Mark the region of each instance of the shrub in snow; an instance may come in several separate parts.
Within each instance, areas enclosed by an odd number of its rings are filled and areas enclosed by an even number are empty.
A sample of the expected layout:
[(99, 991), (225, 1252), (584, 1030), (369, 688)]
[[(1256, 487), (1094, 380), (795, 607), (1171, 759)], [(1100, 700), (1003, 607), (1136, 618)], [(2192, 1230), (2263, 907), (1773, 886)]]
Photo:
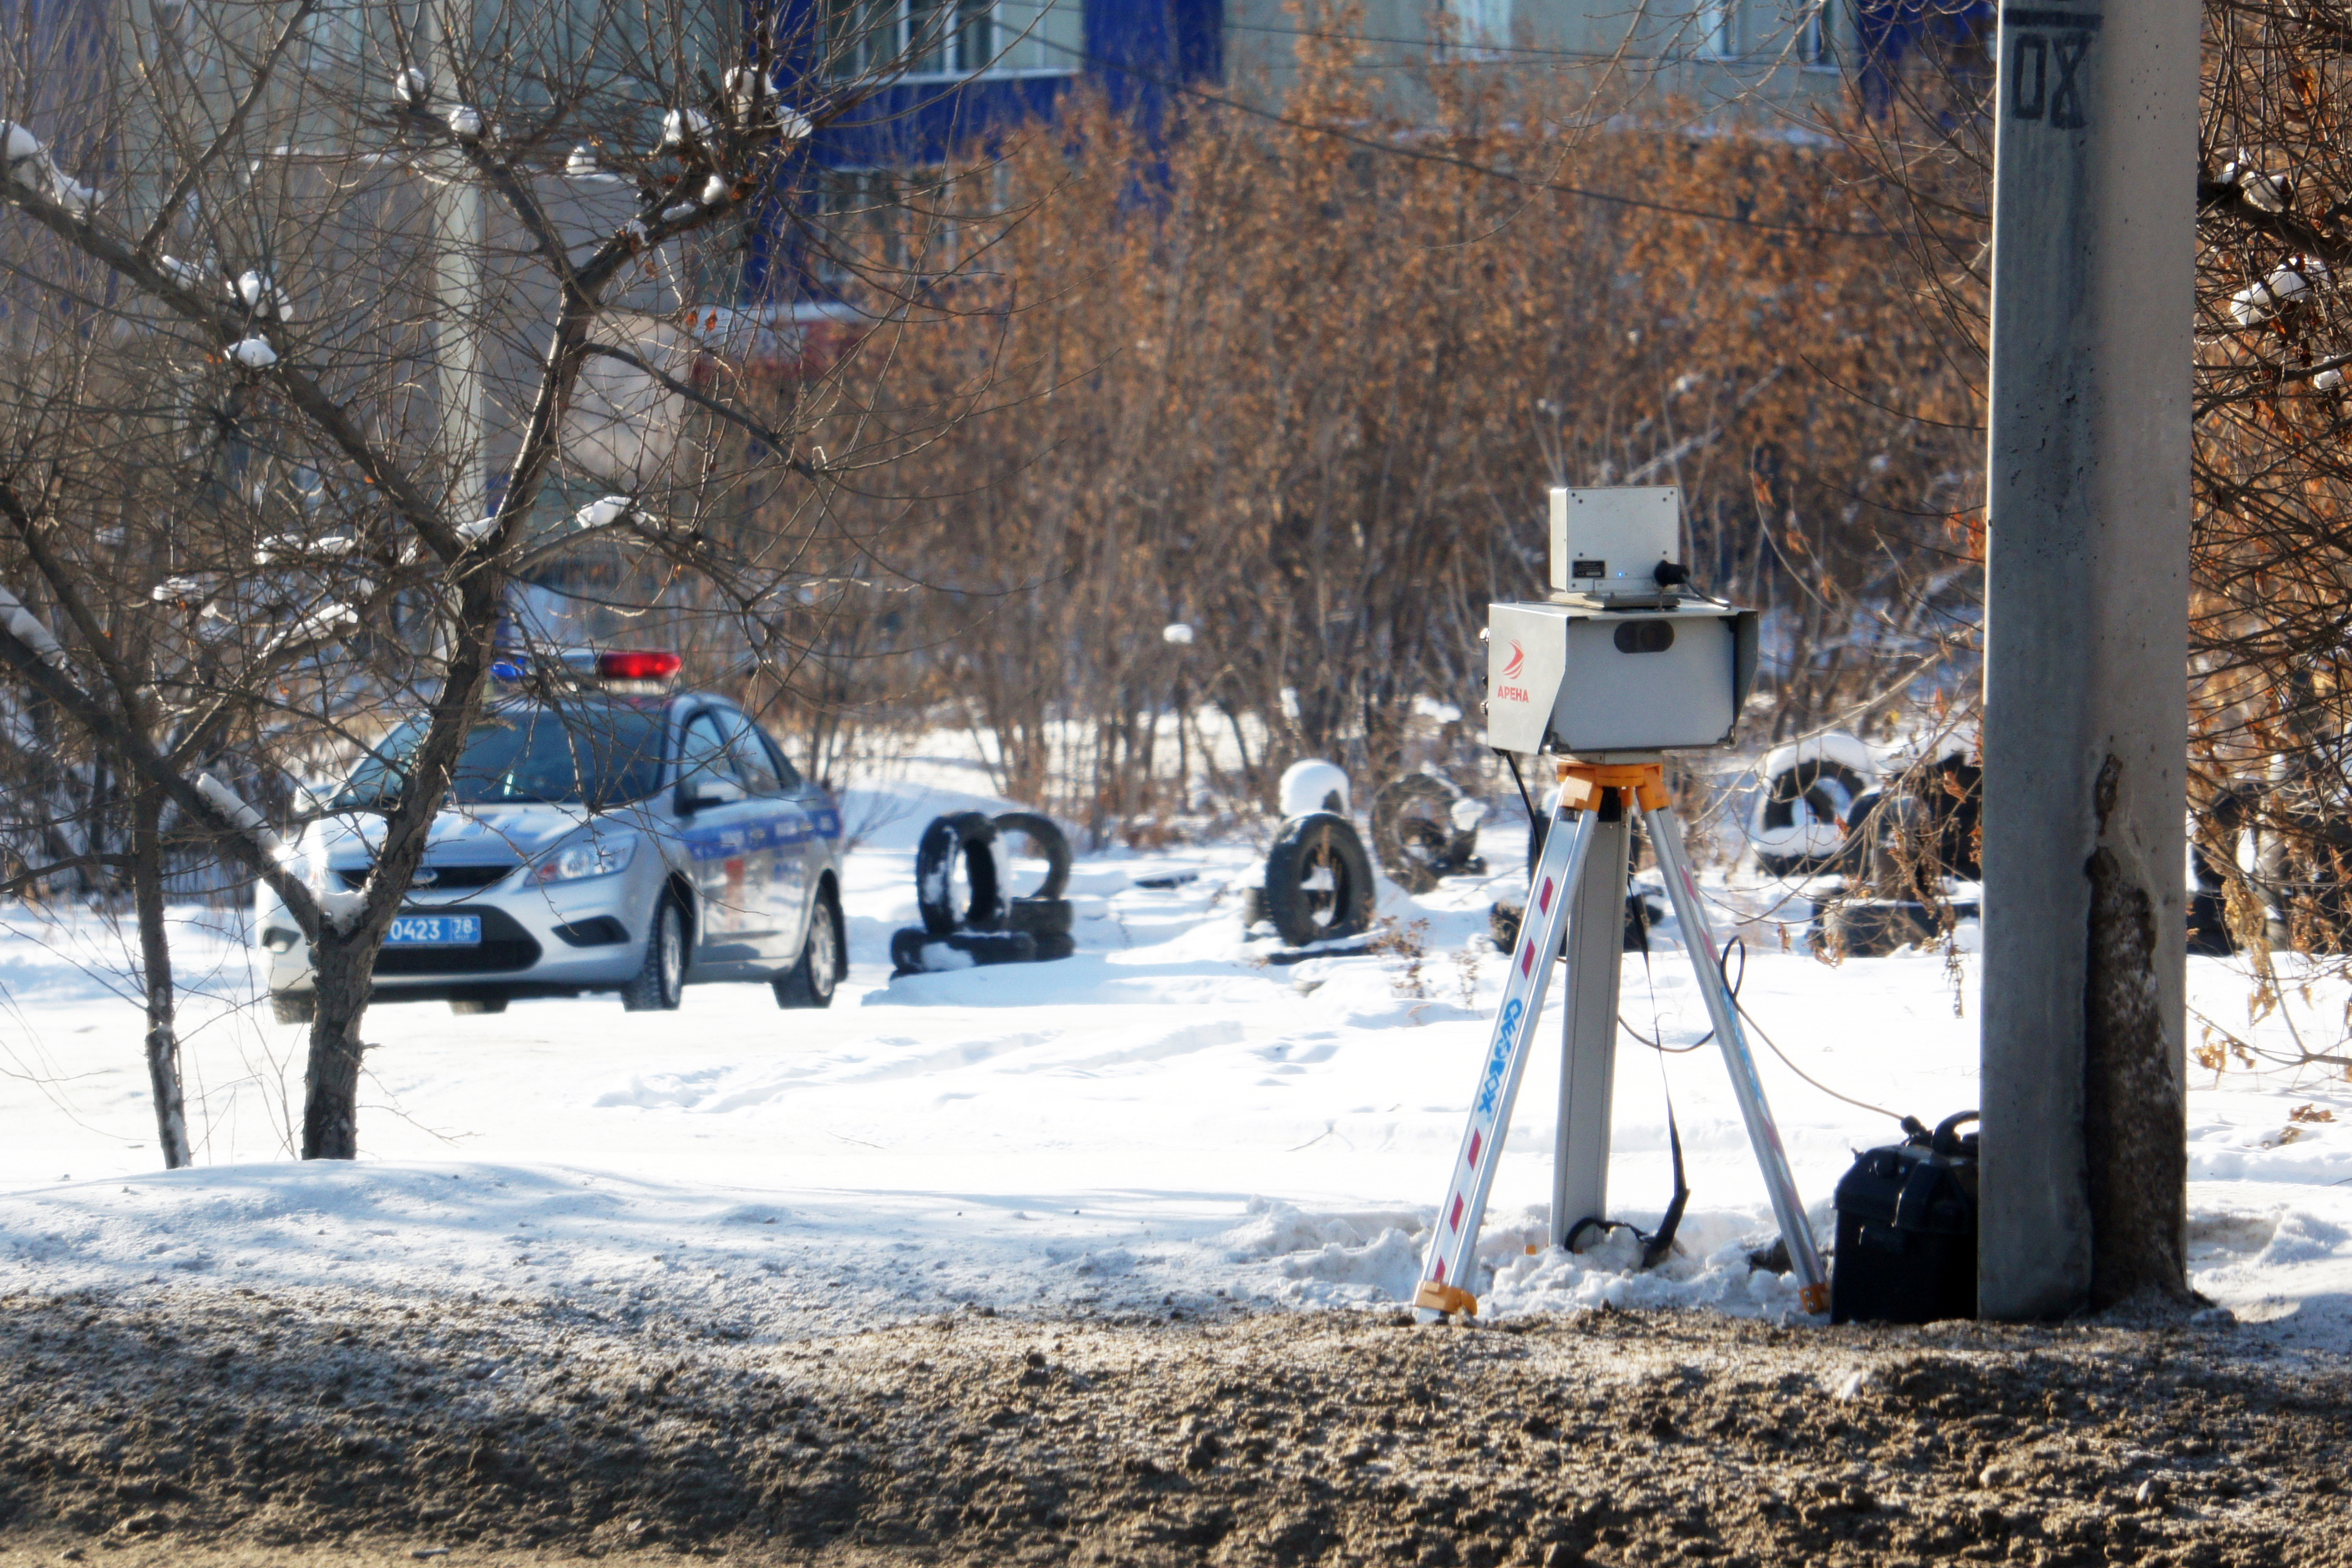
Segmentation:
[(394, 78), (394, 86), (400, 98), (412, 107), (422, 107), (427, 100), (429, 94), (429, 82), (425, 74), (420, 68), (411, 67), (404, 69)]
[(2345, 383), (2341, 369), (2332, 367), (2322, 371), (2313, 377), (2312, 384), (2315, 390), (2325, 392), (2339, 391)]
[(45, 150), (39, 139), (26, 127), (12, 121), (0, 121), (0, 157), (13, 174), (18, 164), (41, 157)]
[(715, 206), (723, 205), (731, 198), (732, 185), (722, 174), (713, 173), (708, 180), (701, 194), (701, 201), (705, 205)]
[(194, 288), (204, 282), (205, 273), (201, 268), (167, 254), (160, 257), (159, 266), (173, 280), (184, 287)]
[(1163, 642), (1174, 646), (1191, 646), (1194, 640), (1194, 630), (1189, 624), (1178, 622), (1168, 625), (1163, 630)]
[(1281, 777), (1278, 795), (1279, 814), (1286, 819), (1328, 810), (1345, 816), (1350, 812), (1349, 778), (1342, 769), (1327, 761), (1305, 759), (1292, 764)]
[(479, 142), (485, 134), (485, 121), (480, 110), (468, 106), (461, 105), (451, 109), (446, 117), (446, 123), (453, 137), (460, 142), (469, 145)]
[(565, 174), (575, 178), (600, 175), (602, 172), (591, 150), (583, 145), (576, 145), (572, 151), (565, 166)]
[(456, 531), (460, 537), (469, 542), (479, 542), (493, 536), (499, 526), (499, 519), (495, 516), (487, 516), (478, 520), (459, 525)]
[(241, 340), (232, 345), (228, 352), (236, 362), (249, 368), (257, 370), (266, 369), (277, 363), (278, 356), (265, 337), (257, 334)]
[(659, 218), (664, 223), (679, 223), (694, 216), (699, 209), (694, 203), (685, 203), (672, 205), (663, 210)]

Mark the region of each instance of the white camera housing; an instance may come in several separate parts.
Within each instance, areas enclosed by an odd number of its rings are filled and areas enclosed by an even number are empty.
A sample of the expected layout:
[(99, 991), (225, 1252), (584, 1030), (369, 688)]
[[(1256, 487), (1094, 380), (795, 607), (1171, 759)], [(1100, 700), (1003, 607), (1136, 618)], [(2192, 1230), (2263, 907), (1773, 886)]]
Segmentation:
[(1552, 593), (1545, 603), (1496, 603), (1489, 609), (1488, 742), (1495, 748), (1528, 754), (1553, 752), (1580, 756), (1727, 745), (1758, 666), (1757, 613), (1705, 599), (1680, 586), (1680, 573), (1656, 570), (1675, 561), (1679, 525), (1679, 490), (1664, 488), (1551, 491)]

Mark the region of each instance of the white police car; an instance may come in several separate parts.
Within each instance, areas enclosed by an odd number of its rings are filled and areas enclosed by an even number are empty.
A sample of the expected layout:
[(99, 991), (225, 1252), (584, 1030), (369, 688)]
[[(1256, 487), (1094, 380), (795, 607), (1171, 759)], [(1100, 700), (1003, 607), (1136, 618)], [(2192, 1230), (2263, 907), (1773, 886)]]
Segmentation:
[[(457, 1012), (499, 1012), (512, 997), (616, 991), (628, 1010), (675, 1009), (686, 983), (764, 980), (784, 1007), (828, 1005), (846, 964), (840, 897), (841, 816), (829, 795), (797, 773), (778, 744), (734, 704), (716, 695), (663, 690), (680, 665), (674, 653), (611, 652), (574, 664), (573, 678), (525, 683), (489, 705), (466, 742), (447, 805), (433, 826), (424, 863), (375, 962), (375, 1000), (446, 998)], [(312, 886), (323, 891), (362, 888), (383, 827), (375, 810), (424, 729), (421, 717), (387, 736), (301, 836), (297, 848)], [(264, 887), (255, 926), (278, 1019), (302, 1022), (315, 1010), (307, 946), (281, 902)]]

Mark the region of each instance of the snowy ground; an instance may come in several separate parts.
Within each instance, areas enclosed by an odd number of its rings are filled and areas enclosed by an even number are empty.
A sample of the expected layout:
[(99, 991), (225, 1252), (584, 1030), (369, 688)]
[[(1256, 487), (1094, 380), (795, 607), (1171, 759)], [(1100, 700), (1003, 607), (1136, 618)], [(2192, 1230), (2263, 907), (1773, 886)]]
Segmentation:
[[(503, 1016), (456, 1016), (436, 1003), (375, 1009), (357, 1165), (291, 1163), (285, 1131), (299, 1094), (301, 1034), (256, 1009), (240, 945), (193, 924), (183, 934), (198, 1169), (156, 1171), (135, 1005), (120, 978), (123, 935), (92, 921), (13, 921), (0, 945), (0, 1293), (191, 1285), (582, 1300), (743, 1327), (869, 1323), (960, 1306), (1061, 1312), (1225, 1301), (1329, 1305), (1393, 1300), (1410, 1289), (1424, 1226), (1454, 1150), (1502, 963), (1479, 939), (1496, 888), (1458, 882), (1418, 901), (1389, 889), (1384, 905), (1424, 951), (1268, 966), (1240, 924), (1237, 889), (1257, 876), (1247, 847), (1081, 859), (1073, 879), (1081, 952), (1068, 962), (887, 981), (888, 934), (914, 918), (910, 846), (932, 812), (982, 798), (903, 784), (852, 804), (852, 821), (889, 817), (849, 861), (852, 981), (828, 1013), (780, 1013), (764, 986), (699, 987), (676, 1015), (624, 1015), (614, 999), (519, 1002)], [(1593, 1305), (1711, 1304), (1744, 1313), (1791, 1311), (1788, 1281), (1749, 1271), (1743, 1245), (1767, 1238), (1769, 1212), (1714, 1048), (1665, 1058), (1627, 1039), (1619, 1059), (1611, 1194), (1619, 1218), (1653, 1221), (1667, 1195), (1665, 1094), (1670, 1088), (1695, 1190), (1681, 1256), (1655, 1276), (1616, 1271), (1609, 1258), (1519, 1257), (1541, 1226), (1557, 1080), (1557, 1027), (1548, 1027), (1516, 1116), (1490, 1217), (1491, 1313)], [(2193, 1070), (2191, 1187), (2198, 1287), (2289, 1342), (2352, 1350), (2352, 1089), (2340, 1070), (2264, 1071)], [(1748, 926), (1747, 1006), (1808, 1074), (1856, 1099), (1930, 1120), (1974, 1104), (1976, 966), (1965, 952), (1820, 963), (1801, 952), (1801, 909), (1725, 890), (1725, 909), (1774, 913)], [(1897, 1137), (1890, 1120), (1811, 1089), (1759, 1046), (1763, 1076), (1817, 1228), (1828, 1237), (1831, 1189), (1856, 1150)], [(1700, 1003), (1678, 952), (1625, 968), (1624, 1016), (1675, 1047), (1704, 1033)], [(2191, 1005), (2256, 1045), (2284, 1045), (2287, 1018), (2248, 1021), (2249, 980), (2221, 961), (2191, 960)], [(2305, 1040), (2334, 1040), (2345, 996), (2319, 986), (2287, 1002)], [(1169, 890), (1135, 884), (1191, 870), (1198, 878)]]

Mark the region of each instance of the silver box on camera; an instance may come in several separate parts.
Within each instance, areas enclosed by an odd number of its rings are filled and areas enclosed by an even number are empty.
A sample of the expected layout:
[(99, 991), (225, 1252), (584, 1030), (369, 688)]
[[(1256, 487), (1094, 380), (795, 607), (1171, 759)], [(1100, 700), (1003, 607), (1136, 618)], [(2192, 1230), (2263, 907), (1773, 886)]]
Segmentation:
[(1556, 593), (1583, 593), (1604, 596), (1625, 593), (1654, 595), (1658, 589), (1654, 574), (1660, 562), (1679, 562), (1680, 511), (1678, 486), (1586, 489), (1552, 488), (1549, 491), (1550, 588)]
[[(1488, 742), (1495, 748), (1528, 754), (1549, 752), (1578, 755), (1720, 746), (1728, 742), (1757, 668), (1757, 614), (1716, 603), (1658, 581), (1657, 565), (1676, 559), (1680, 492), (1664, 488), (1551, 492), (1553, 581), (1560, 584), (1545, 603), (1496, 603), (1489, 609)], [(1605, 564), (1605, 570), (1579, 574), (1577, 567)]]

